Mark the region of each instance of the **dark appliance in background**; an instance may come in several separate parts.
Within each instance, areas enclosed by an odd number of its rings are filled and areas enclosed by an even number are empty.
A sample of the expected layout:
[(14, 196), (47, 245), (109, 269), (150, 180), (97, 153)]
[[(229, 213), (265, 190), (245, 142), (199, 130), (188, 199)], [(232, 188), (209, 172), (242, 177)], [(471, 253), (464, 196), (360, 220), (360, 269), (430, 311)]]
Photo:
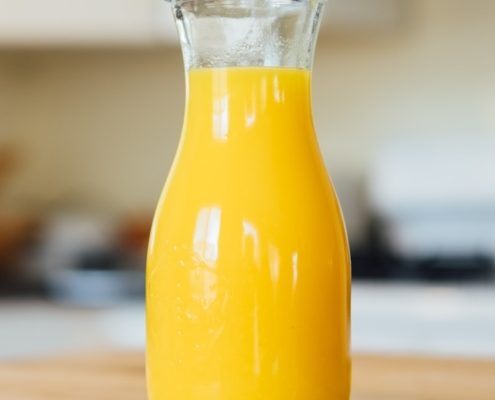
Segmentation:
[(438, 280), (490, 279), (494, 276), (495, 241), (495, 138), (487, 135), (426, 135), (414, 137), (399, 137), (386, 143), (376, 154), (366, 182), (366, 197), (369, 205), (370, 219), (365, 245), (353, 250), (353, 269), (356, 277), (431, 279)]

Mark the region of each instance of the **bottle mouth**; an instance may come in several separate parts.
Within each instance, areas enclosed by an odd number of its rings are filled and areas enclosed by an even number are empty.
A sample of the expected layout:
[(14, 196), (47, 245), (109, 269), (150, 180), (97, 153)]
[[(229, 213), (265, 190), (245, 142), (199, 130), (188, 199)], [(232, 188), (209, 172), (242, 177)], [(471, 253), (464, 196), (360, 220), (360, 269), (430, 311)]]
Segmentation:
[(217, 15), (218, 16), (225, 15), (231, 17), (238, 17), (240, 18), (259, 13), (261, 15), (267, 12), (272, 13), (282, 12), (307, 7), (315, 8), (319, 6), (323, 6), (328, 0), (166, 0), (173, 8), (180, 9), (187, 9), (201, 16)]
[(274, 67), (311, 68), (315, 44), (325, 0), (166, 0), (171, 3), (180, 38), (186, 69), (195, 68), (228, 67)]
[(232, 6), (248, 8), (259, 8), (263, 6), (269, 6), (276, 7), (289, 5), (297, 3), (301, 4), (309, 3), (313, 4), (320, 3), (326, 3), (328, 0), (164, 0), (170, 4), (180, 6), (184, 4), (192, 3), (196, 3), (199, 5), (217, 5)]

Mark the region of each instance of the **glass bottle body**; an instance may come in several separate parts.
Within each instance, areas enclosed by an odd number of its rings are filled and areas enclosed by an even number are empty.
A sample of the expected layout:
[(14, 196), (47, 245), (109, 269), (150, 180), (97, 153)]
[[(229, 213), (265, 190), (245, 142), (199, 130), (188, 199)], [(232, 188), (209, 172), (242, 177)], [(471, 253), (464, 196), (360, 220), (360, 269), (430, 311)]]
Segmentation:
[(348, 400), (350, 379), (349, 332), (350, 265), (345, 231), (338, 202), (323, 164), (316, 139), (311, 116), (309, 67), (257, 65), (226, 65), (202, 67), (191, 66), (187, 71), (187, 90), (186, 113), (180, 146), (157, 209), (149, 248), (147, 272), (147, 368), (149, 400), (240, 400), (245, 399)]

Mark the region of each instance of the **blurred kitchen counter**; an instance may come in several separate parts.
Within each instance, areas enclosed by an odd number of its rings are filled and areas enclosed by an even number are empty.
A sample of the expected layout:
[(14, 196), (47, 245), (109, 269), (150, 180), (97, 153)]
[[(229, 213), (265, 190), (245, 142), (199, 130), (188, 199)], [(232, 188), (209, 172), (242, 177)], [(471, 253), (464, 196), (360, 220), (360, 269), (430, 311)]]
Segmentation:
[[(352, 346), (356, 353), (404, 354), (446, 357), (495, 358), (495, 284), (447, 285), (388, 283), (366, 283), (357, 281), (353, 284)], [(122, 351), (143, 351), (145, 338), (144, 327), (144, 304), (138, 301), (109, 305), (97, 308), (80, 307), (37, 300), (0, 300), (0, 360), (48, 357), (85, 352), (93, 352), (99, 349)]]
[(144, 304), (140, 302), (131, 302), (108, 305), (104, 307), (80, 307), (73, 305), (67, 305), (41, 300), (2, 300), (0, 304), (0, 360), (4, 359), (33, 358), (76, 353), (98, 349), (141, 350), (144, 346)]
[[(11, 400), (48, 400), (59, 399), (84, 400), (88, 399), (97, 400), (115, 399), (124, 400), (146, 400), (144, 358), (141, 352), (131, 353), (122, 352), (60, 359), (51, 359), (0, 364), (0, 398)], [(357, 355), (353, 361), (353, 400), (464, 400), (468, 399), (485, 400), (495, 400), (495, 361), (480, 361), (472, 360), (370, 356)]]

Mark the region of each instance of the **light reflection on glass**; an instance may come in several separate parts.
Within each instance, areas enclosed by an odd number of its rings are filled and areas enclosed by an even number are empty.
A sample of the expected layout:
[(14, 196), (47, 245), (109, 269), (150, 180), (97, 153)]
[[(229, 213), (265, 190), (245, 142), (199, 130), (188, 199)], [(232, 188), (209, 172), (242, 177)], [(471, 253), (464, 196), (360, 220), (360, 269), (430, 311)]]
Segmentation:
[(218, 244), (220, 231), (221, 217), (221, 209), (217, 207), (213, 207), (209, 208), (202, 208), (199, 213), (197, 218), (193, 241), (194, 251), (197, 257), (211, 268), (215, 268), (215, 263), (218, 257)]
[(246, 98), (246, 101), (244, 110), (245, 128), (249, 128), (253, 126), (256, 121), (257, 115), (257, 109), (258, 97), (256, 89), (253, 87), (250, 96)]
[(269, 262), (270, 276), (273, 283), (275, 284), (279, 281), (280, 269), (280, 259), (279, 252), (278, 248), (272, 245), (270, 245), (269, 252)]
[(245, 111), (245, 128), (249, 128), (253, 126), (256, 120), (256, 110), (255, 105), (251, 104), (250, 106), (246, 106)]
[(227, 140), (229, 127), (229, 98), (228, 94), (223, 96), (215, 99), (213, 105), (213, 134), (215, 138), (223, 141)]
[(242, 250), (244, 254), (246, 254), (247, 244), (249, 239), (251, 239), (253, 246), (253, 257), (255, 261), (256, 265), (260, 266), (260, 258), (259, 237), (258, 232), (255, 226), (251, 222), (247, 221), (243, 221), (242, 226), (243, 224), (243, 235)]
[(218, 277), (215, 269), (218, 256), (218, 247), (221, 219), (221, 209), (217, 207), (203, 208), (199, 211), (196, 223), (193, 240), (193, 245), (195, 256), (199, 261), (196, 267), (191, 270), (190, 275), (190, 285), (192, 297), (202, 308), (206, 310), (214, 303), (217, 298), (218, 284)]
[(213, 81), (212, 93), (213, 95), (212, 130), (213, 137), (217, 140), (224, 141), (228, 140), (229, 126), (229, 92), (227, 78), (225, 74), (219, 74)]
[(292, 289), (295, 290), (297, 285), (298, 277), (298, 253), (296, 252), (295, 251), (292, 255)]
[(281, 101), (281, 92), (279, 87), (279, 83), (278, 76), (275, 76), (273, 80), (273, 95), (275, 102), (280, 103)]
[(261, 92), (260, 107), (260, 111), (263, 112), (266, 110), (267, 105), (268, 89), (268, 84), (267, 79), (268, 78), (264, 77), (261, 82)]

